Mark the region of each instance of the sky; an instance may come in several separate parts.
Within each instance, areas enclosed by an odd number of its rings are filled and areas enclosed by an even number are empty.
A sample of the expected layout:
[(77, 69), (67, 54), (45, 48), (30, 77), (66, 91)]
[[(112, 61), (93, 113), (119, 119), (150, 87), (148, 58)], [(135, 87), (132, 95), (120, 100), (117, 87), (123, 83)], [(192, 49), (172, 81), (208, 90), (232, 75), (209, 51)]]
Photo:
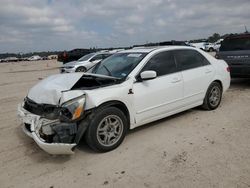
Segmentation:
[(44, 0), (43, 0), (0, 0), (0, 53), (11, 52), (18, 53), (22, 53), (38, 51), (67, 50), (78, 48), (101, 47), (111, 47), (130, 46), (136, 44), (143, 44), (149, 42), (155, 42), (171, 40), (188, 40), (200, 38), (206, 38), (216, 32), (220, 34), (244, 32), (245, 25), (250, 31), (250, 0)]

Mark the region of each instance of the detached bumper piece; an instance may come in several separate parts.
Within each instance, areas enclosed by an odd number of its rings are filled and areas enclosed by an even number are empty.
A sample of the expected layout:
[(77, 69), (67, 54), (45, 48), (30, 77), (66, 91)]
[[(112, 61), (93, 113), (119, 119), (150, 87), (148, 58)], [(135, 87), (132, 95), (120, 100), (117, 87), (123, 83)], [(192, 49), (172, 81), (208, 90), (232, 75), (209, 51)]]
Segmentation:
[(22, 107), (22, 105), (18, 105), (18, 115), (21, 120), (23, 123), (22, 127), (24, 132), (29, 136), (34, 139), (34, 140), (38, 145), (42, 149), (50, 154), (73, 154), (74, 152), (73, 151), (77, 144), (75, 143), (74, 142), (77, 131), (77, 124), (75, 123), (64, 123), (60, 122), (57, 120), (51, 120), (43, 118), (41, 116), (33, 114), (29, 112)]

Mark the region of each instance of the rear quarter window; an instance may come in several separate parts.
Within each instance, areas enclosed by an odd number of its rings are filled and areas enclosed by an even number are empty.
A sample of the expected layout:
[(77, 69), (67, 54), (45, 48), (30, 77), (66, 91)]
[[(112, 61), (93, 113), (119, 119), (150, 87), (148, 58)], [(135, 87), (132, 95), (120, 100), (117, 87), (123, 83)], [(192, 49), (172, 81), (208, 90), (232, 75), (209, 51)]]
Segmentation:
[(186, 70), (201, 67), (210, 64), (208, 60), (201, 54), (198, 51), (194, 50), (178, 50), (174, 52), (175, 56), (179, 69), (184, 70)]

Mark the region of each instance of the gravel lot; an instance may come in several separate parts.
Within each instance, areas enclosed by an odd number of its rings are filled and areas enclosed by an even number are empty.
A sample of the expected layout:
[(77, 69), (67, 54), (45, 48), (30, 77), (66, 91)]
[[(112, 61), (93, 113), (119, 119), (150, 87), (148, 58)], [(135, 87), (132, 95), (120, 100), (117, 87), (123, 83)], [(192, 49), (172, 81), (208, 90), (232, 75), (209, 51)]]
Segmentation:
[(28, 137), (22, 131), (16, 116), (17, 104), (21, 102), (30, 87), (47, 76), (58, 72), (59, 63), (55, 61), (39, 61), (35, 62), (0, 63), (0, 170), (0, 187), (51, 187), (55, 188), (62, 187), (129, 187), (164, 188), (168, 187), (175, 188), (186, 187), (195, 188), (217, 187), (234, 188), (245, 188), (250, 187), (250, 79), (233, 80), (230, 89), (225, 93), (220, 107), (215, 111), (206, 111), (196, 108), (136, 129), (129, 132), (122, 145), (116, 150), (102, 154), (92, 152), (83, 141), (73, 156), (51, 156), (43, 151)]

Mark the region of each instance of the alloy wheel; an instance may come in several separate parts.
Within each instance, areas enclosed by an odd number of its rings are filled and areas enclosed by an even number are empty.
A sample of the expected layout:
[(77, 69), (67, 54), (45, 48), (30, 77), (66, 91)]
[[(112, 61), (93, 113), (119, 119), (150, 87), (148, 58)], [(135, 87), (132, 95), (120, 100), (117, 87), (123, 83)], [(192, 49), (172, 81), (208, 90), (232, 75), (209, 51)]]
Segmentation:
[(100, 144), (107, 147), (115, 144), (118, 142), (122, 135), (123, 129), (124, 128), (122, 120), (118, 116), (114, 115), (110, 115), (102, 119), (98, 126), (97, 131), (97, 139)]
[(220, 88), (218, 86), (214, 86), (211, 90), (209, 96), (209, 104), (214, 107), (218, 105), (220, 101), (221, 96), (220, 92)]

